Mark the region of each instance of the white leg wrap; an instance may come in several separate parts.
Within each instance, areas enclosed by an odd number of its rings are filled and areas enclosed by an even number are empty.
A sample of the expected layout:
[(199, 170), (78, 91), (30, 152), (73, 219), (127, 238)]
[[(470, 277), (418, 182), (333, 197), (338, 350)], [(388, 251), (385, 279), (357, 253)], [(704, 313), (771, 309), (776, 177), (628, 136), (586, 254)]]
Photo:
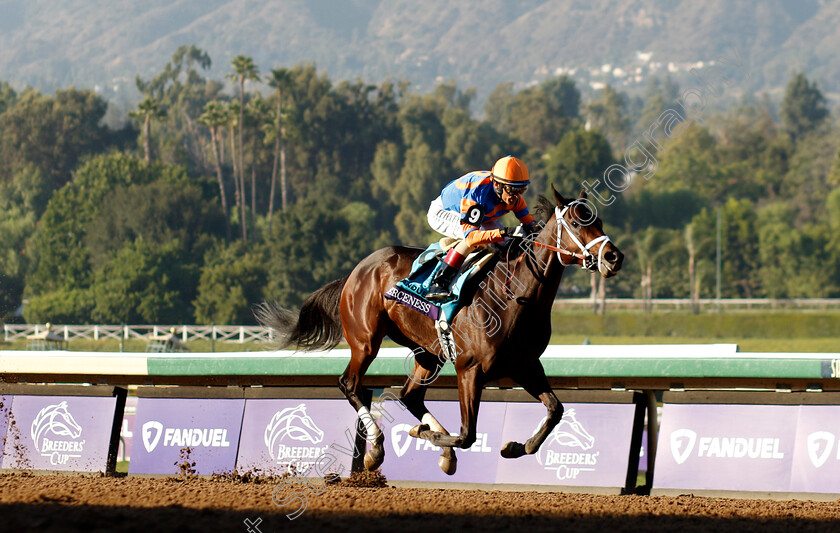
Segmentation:
[(369, 410), (365, 406), (361, 406), (357, 412), (358, 416), (366, 430), (366, 440), (370, 442), (375, 442), (378, 438), (380, 434), (380, 431)]
[(443, 427), (435, 418), (432, 414), (427, 412), (422, 417), (421, 422), (429, 426), (434, 431), (443, 433), (448, 434), (448, 433)]

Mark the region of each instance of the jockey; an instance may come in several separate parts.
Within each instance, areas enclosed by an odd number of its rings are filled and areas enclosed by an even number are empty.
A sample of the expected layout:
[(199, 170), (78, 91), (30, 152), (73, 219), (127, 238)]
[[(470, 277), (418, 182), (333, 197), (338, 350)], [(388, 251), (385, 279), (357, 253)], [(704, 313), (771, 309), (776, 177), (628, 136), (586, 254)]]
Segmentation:
[(533, 227), (536, 219), (529, 212), (525, 201), (522, 196), (530, 182), (528, 169), (520, 159), (508, 155), (498, 160), (490, 171), (477, 171), (471, 172), (449, 183), (431, 204), (427, 215), (430, 227), (443, 235), (463, 240), (450, 250), (442, 260), (444, 264), (432, 282), (425, 298), (431, 300), (444, 300), (451, 295), (449, 286), (467, 256), (476, 246), (504, 241), (505, 237), (521, 237), (525, 235), (518, 227), (502, 227), (498, 220), (512, 210), (516, 217), (529, 228)]

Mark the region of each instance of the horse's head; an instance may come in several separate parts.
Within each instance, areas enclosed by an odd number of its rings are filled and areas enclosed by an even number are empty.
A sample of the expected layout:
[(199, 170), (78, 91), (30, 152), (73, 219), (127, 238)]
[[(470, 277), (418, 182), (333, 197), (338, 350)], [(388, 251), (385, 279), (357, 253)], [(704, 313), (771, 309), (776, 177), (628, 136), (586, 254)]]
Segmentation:
[(554, 209), (556, 242), (559, 248), (566, 250), (566, 253), (558, 252), (558, 258), (564, 266), (576, 264), (593, 272), (597, 271), (605, 278), (612, 277), (620, 270), (624, 255), (603, 231), (603, 226), (595, 211), (589, 207), (586, 190), (582, 190), (580, 198), (572, 201), (566, 199), (556, 191), (552, 184), (552, 190), (556, 204)]

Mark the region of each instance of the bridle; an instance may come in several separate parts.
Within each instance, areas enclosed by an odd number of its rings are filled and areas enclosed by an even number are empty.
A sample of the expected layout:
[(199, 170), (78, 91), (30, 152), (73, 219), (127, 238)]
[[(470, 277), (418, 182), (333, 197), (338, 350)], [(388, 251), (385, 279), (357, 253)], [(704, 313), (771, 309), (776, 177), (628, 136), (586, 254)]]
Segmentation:
[[(611, 240), (605, 233), (584, 245), (577, 236), (575, 231), (564, 217), (566, 213), (574, 202), (561, 208), (555, 206), (556, 234), (556, 247), (533, 240), (529, 241), (534, 245), (556, 252), (560, 265), (569, 266), (574, 263), (564, 263), (562, 255), (573, 257), (581, 260), (581, 269), (602, 272), (601, 268), (605, 247)], [(579, 252), (570, 251), (562, 247), (562, 233), (565, 228), (573, 242), (579, 247)], [(510, 259), (509, 254), (506, 260), (508, 266), (507, 270), (511, 273), (504, 282), (504, 289), (507, 297), (512, 300), (515, 296), (509, 286), (514, 275), (509, 267)], [(589, 250), (598, 243), (602, 243), (598, 250), (597, 259)], [(525, 253), (518, 258), (517, 263), (521, 262), (525, 255)]]
[[(581, 242), (576, 233), (567, 220), (564, 218), (566, 213), (570, 208), (572, 203), (561, 208), (555, 206), (556, 232), (556, 240), (557, 248), (551, 247), (557, 254), (558, 259), (563, 266), (569, 266), (574, 263), (565, 263), (562, 258), (562, 255), (569, 255), (577, 258), (581, 260), (581, 268), (585, 270), (596, 271), (602, 271), (601, 267), (606, 244), (611, 242), (610, 238), (604, 234), (592, 240), (585, 245)], [(579, 253), (571, 252), (561, 248), (563, 229), (566, 229), (570, 238), (579, 248)], [(589, 250), (599, 243), (601, 243), (597, 255), (597, 262), (595, 257)], [(547, 247), (547, 245), (541, 245)]]

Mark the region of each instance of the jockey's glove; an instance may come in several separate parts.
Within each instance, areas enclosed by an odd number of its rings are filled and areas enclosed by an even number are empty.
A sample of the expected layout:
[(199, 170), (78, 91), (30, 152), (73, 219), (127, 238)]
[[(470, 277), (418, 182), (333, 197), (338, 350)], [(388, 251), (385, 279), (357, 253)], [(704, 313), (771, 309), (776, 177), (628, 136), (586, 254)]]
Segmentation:
[(502, 237), (519, 238), (525, 238), (528, 234), (528, 230), (522, 225), (512, 227), (504, 227), (500, 228), (499, 232)]

